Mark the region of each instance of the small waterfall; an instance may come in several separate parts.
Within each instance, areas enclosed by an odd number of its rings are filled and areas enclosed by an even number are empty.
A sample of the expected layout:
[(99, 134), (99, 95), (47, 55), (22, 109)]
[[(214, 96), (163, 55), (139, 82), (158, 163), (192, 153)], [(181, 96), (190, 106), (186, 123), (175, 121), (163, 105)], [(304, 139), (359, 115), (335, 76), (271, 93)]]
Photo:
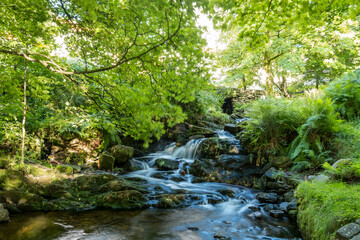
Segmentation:
[(140, 161), (136, 159), (131, 159), (130, 164), (131, 162), (132, 167), (133, 166), (139, 167), (144, 170), (148, 170), (150, 168), (148, 164), (146, 162)]
[(218, 135), (220, 139), (222, 139), (235, 138), (235, 136), (224, 130), (216, 130), (216, 132)]
[(186, 145), (175, 149), (173, 153), (172, 154), (173, 157), (178, 158), (194, 160), (196, 157), (197, 151), (200, 144), (204, 139), (203, 138), (201, 139), (193, 139), (187, 142)]

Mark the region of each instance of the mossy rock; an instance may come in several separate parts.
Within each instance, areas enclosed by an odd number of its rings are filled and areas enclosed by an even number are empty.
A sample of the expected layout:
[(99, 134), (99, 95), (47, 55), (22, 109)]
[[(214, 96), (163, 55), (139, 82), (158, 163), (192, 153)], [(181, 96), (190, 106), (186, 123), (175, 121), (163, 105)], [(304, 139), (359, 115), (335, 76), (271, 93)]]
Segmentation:
[(124, 209), (122, 210), (131, 209), (136, 209), (143, 208), (145, 207), (146, 199), (141, 193), (135, 190), (127, 190), (123, 191), (113, 192), (112, 191), (102, 194), (96, 196), (96, 204), (99, 208), (100, 207), (115, 209)]
[(157, 207), (160, 208), (176, 208), (180, 207), (185, 204), (186, 199), (186, 195), (182, 194), (164, 194), (159, 196)]
[(50, 201), (44, 202), (43, 206), (43, 210), (48, 211), (55, 211), (74, 210), (85, 210), (93, 208), (94, 207), (84, 202), (80, 202), (68, 199), (60, 198), (62, 199), (55, 199)]
[(26, 192), (18, 191), (0, 191), (0, 202), (4, 203), (4, 207), (10, 209), (8, 210), (14, 209), (18, 209), (24, 211), (38, 211), (43, 210), (43, 204), (47, 200), (42, 197), (38, 195)]
[(69, 187), (70, 187), (69, 191), (85, 191), (94, 192), (98, 191), (98, 188), (103, 185), (111, 181), (118, 179), (118, 177), (114, 175), (108, 174), (96, 174), (92, 175), (86, 175), (80, 176), (74, 179), (71, 182)]
[(99, 168), (103, 170), (108, 170), (112, 171), (114, 167), (115, 159), (115, 157), (109, 153), (107, 152), (105, 152), (101, 154), (99, 158)]
[(115, 145), (110, 149), (110, 153), (115, 157), (115, 165), (120, 167), (125, 166), (128, 161), (133, 157), (134, 152), (134, 148), (128, 146), (122, 145)]
[(72, 167), (68, 165), (57, 165), (56, 169), (61, 173), (64, 173), (68, 175), (72, 175), (74, 174), (74, 170), (73, 167)]
[(100, 193), (111, 191), (115, 192), (127, 190), (135, 190), (144, 193), (148, 193), (149, 191), (144, 187), (140, 184), (136, 182), (132, 182), (124, 179), (117, 179), (108, 182), (100, 186), (97, 191)]
[(5, 191), (17, 190), (21, 190), (26, 188), (25, 179), (24, 174), (21, 172), (16, 170), (8, 169), (0, 169), (0, 189), (7, 190)]
[(292, 164), (289, 157), (284, 156), (282, 157), (275, 157), (270, 159), (270, 162), (271, 166), (277, 169), (286, 169), (290, 167), (291, 167)]
[(9, 161), (6, 159), (0, 159), (0, 169), (5, 169), (9, 167)]

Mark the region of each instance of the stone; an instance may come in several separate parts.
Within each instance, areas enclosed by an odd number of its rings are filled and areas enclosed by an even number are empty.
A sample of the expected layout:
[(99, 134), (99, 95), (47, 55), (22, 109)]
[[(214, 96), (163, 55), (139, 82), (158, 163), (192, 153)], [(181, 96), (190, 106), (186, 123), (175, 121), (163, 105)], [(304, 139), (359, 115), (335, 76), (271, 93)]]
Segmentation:
[(347, 165), (352, 163), (352, 159), (341, 159), (337, 161), (331, 166), (336, 169), (337, 168), (342, 165)]
[(197, 227), (188, 227), (187, 229), (191, 231), (199, 231), (199, 228)]
[(56, 169), (60, 172), (62, 173), (66, 173), (68, 175), (73, 175), (74, 171), (74, 170), (71, 166), (67, 165), (57, 165)]
[(257, 206), (249, 206), (248, 208), (256, 212), (257, 211), (258, 211), (261, 209)]
[(241, 131), (241, 128), (234, 124), (225, 124), (224, 126), (224, 130), (234, 135), (235, 135)]
[(297, 207), (295, 199), (293, 199), (287, 206), (287, 208), (286, 208), (289, 213), (291, 210), (297, 210)]
[(122, 145), (115, 145), (110, 149), (110, 153), (115, 157), (115, 166), (121, 167), (126, 165), (125, 164), (133, 157), (134, 152), (134, 148), (128, 146)]
[(322, 174), (318, 175), (312, 175), (308, 176), (308, 180), (312, 182), (319, 182), (324, 183), (329, 181), (330, 179), (330, 177), (326, 175)]
[(264, 210), (268, 212), (272, 210), (275, 210), (276, 208), (274, 204), (267, 204), (264, 206)]
[(356, 220), (355, 223), (360, 225), (360, 218)]
[(355, 223), (351, 223), (344, 226), (337, 230), (336, 234), (336, 238), (339, 240), (348, 240), (355, 236), (356, 235), (360, 233), (360, 225), (359, 225)]
[(265, 203), (277, 203), (278, 199), (278, 194), (276, 193), (259, 193), (257, 196), (257, 198), (260, 202)]
[(288, 209), (289, 203), (287, 202), (282, 202), (280, 205), (280, 210), (285, 211), (283, 212), (288, 212), (287, 207)]
[(3, 204), (0, 204), (0, 222), (8, 222), (10, 220), (9, 215), (9, 213), (7, 209), (4, 209)]
[(357, 235), (351, 238), (351, 240), (360, 240), (360, 234)]
[(284, 200), (287, 202), (291, 202), (294, 198), (294, 192), (292, 191), (288, 191), (290, 192), (286, 192), (283, 196), (284, 196)]
[(262, 219), (262, 217), (263, 217), (261, 212), (259, 211), (255, 212), (254, 213), (254, 218), (260, 220), (258, 219)]
[(103, 170), (108, 170), (112, 171), (114, 167), (115, 159), (115, 157), (110, 154), (111, 153), (105, 152), (101, 154), (99, 158), (99, 168)]
[(292, 164), (289, 157), (273, 157), (275, 158), (271, 158), (270, 161), (271, 166), (277, 169), (286, 169), (290, 167), (291, 167)]
[(277, 178), (285, 174), (283, 172), (278, 170), (273, 167), (270, 168), (270, 169), (265, 172), (265, 175), (268, 179), (273, 180), (277, 180)]
[(214, 237), (215, 239), (226, 240), (231, 240), (231, 237), (227, 236), (228, 233), (229, 232), (224, 229), (220, 229), (215, 232)]
[(180, 162), (176, 160), (169, 159), (163, 158), (158, 158), (160, 159), (156, 159), (155, 164), (158, 168), (166, 170), (175, 170), (179, 169)]
[(282, 218), (284, 216), (284, 212), (281, 210), (270, 210), (270, 212), (269, 212), (272, 217), (278, 218)]

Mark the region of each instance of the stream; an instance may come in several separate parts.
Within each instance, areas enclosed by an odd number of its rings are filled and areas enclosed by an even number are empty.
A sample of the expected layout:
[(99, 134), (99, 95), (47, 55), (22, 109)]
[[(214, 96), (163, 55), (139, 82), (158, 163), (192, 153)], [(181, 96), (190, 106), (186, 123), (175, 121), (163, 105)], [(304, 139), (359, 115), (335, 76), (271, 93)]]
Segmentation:
[[(191, 139), (185, 146), (177, 147), (175, 143), (170, 144), (163, 150), (141, 158), (133, 159), (132, 163), (142, 169), (119, 177), (141, 180), (146, 188), (152, 191), (147, 195), (149, 209), (142, 210), (121, 211), (101, 210), (94, 210), (82, 212), (72, 212), (68, 211), (43, 213), (39, 212), (31, 212), (12, 215), (9, 224), (0, 224), (0, 239), (16, 240), (35, 239), (59, 239), (63, 240), (92, 239), (128, 239), (132, 240), (145, 239), (173, 239), (190, 240), (223, 239), (267, 239), (271, 240), (282, 239), (301, 239), (297, 227), (285, 218), (281, 219), (274, 218), (264, 211), (256, 198), (256, 191), (240, 186), (218, 183), (205, 182), (199, 183), (193, 182), (194, 178), (188, 171), (189, 165), (197, 158), (197, 150), (203, 139)], [(160, 194), (185, 194), (186, 198), (181, 203), (181, 208), (171, 209), (165, 209), (155, 208), (160, 200), (156, 197)], [(172, 163), (176, 162), (179, 167), (175, 170), (161, 170), (156, 167), (156, 159), (169, 159)], [(254, 208), (259, 208), (262, 214), (262, 219), (255, 219), (252, 215)], [(224, 131), (217, 131), (219, 138), (233, 138), (234, 136)]]

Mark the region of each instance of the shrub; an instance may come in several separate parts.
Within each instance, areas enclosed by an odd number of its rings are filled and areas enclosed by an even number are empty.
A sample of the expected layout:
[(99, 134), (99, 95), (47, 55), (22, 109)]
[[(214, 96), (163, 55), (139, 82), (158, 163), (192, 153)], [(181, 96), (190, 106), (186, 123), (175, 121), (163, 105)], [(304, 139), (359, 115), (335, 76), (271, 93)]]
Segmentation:
[(360, 70), (356, 70), (356, 71), (347, 75), (341, 79), (335, 82), (331, 83), (329, 87), (325, 90), (326, 96), (330, 97), (334, 102), (336, 106), (337, 111), (339, 111), (341, 115), (344, 119), (349, 120), (360, 117)]
[(297, 219), (298, 225), (303, 235), (304, 239), (325, 240), (331, 240), (335, 239), (334, 234), (340, 227), (357, 219), (360, 218), (360, 207), (359, 203), (360, 199), (360, 185), (350, 185), (336, 182), (332, 183), (310, 182), (302, 182), (298, 187), (295, 194), (298, 205), (298, 214)]

